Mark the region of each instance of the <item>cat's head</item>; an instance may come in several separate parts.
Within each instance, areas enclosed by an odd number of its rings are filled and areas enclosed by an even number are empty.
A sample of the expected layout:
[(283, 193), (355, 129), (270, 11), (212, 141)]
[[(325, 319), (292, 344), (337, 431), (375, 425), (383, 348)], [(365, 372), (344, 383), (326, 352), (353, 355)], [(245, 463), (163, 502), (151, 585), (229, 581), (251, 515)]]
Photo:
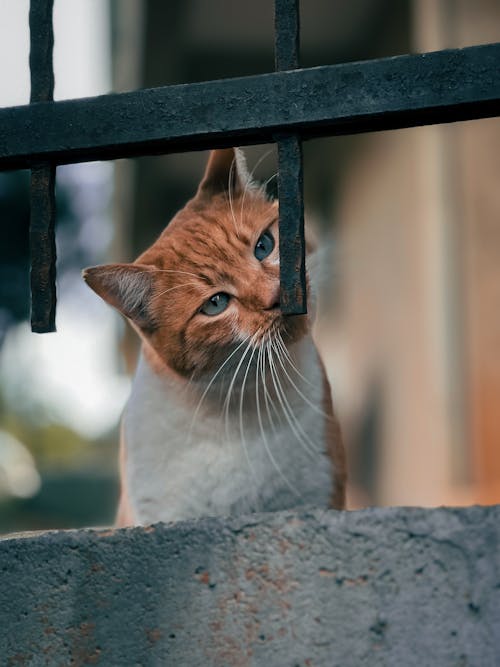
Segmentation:
[(157, 361), (185, 377), (213, 372), (233, 348), (246, 341), (257, 347), (263, 341), (280, 334), (285, 344), (300, 339), (308, 330), (308, 316), (283, 317), (279, 305), (279, 247), (277, 202), (269, 200), (262, 189), (254, 185), (247, 171), (243, 155), (237, 148), (212, 151), (203, 179), (194, 198), (177, 214), (153, 245), (132, 264), (110, 264), (84, 270), (84, 279), (91, 288), (130, 320)]

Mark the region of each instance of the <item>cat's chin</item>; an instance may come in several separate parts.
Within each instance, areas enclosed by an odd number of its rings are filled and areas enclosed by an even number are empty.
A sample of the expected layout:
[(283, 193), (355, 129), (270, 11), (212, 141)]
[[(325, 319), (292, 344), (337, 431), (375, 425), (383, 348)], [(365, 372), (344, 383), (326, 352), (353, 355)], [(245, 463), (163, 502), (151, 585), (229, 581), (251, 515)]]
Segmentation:
[(310, 317), (306, 315), (284, 315), (278, 311), (263, 324), (262, 320), (259, 327), (256, 331), (248, 331), (241, 335), (235, 340), (229, 340), (208, 344), (207, 341), (192, 342), (188, 350), (181, 355), (166, 345), (154, 335), (150, 336), (142, 332), (143, 348), (144, 355), (151, 368), (159, 375), (176, 377), (190, 382), (212, 377), (220, 369), (227, 371), (238, 365), (242, 355), (250, 357), (252, 346), (256, 350), (277, 341), (286, 347), (296, 344), (310, 332)]

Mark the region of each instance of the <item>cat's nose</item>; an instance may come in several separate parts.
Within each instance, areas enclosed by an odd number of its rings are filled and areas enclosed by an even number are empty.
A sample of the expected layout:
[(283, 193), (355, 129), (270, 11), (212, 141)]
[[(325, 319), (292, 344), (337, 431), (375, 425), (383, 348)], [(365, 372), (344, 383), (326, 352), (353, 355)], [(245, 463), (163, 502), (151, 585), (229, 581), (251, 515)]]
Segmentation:
[(279, 283), (276, 288), (267, 296), (266, 300), (266, 304), (264, 308), (266, 310), (272, 310), (280, 308), (280, 288)]

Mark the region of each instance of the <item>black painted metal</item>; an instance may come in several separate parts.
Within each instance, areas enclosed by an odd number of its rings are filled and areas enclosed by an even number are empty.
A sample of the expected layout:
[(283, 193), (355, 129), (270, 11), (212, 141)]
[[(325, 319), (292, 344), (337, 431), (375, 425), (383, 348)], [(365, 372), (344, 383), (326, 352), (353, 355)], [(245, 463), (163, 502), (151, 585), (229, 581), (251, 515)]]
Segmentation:
[(305, 264), (304, 216), (303, 197), (303, 169), (301, 141), (294, 135), (278, 140), (278, 155), (279, 159), (278, 184), (280, 223), (280, 244), (281, 309), (283, 313), (296, 315), (307, 312)]
[(30, 27), (30, 54), (29, 58), (31, 77), (31, 93), (30, 102), (36, 102), (49, 101), (53, 99), (54, 84), (53, 63), (53, 46), (54, 42), (52, 17), (53, 9), (53, 0), (31, 0), (30, 5), (29, 23)]
[[(307, 298), (305, 266), (304, 212), (303, 193), (303, 166), (301, 141), (298, 135), (293, 134), (281, 138), (277, 137), (278, 149), (278, 172), (280, 255), (280, 303), (282, 312), (288, 316), (307, 313)], [(298, 0), (275, 0), (275, 58), (277, 70), (290, 70), (299, 66), (299, 51), (300, 17)]]
[(46, 159), (61, 163), (115, 158), (225, 146), (272, 142), (279, 132), (297, 132), (303, 138), (380, 130), (495, 116), (500, 115), (500, 43), (462, 49), (274, 73), (264, 75), (194, 84), (173, 86), (91, 98), (0, 109), (0, 169), (23, 168)]
[(55, 167), (43, 165), (31, 169), (31, 207), (30, 230), (31, 264), (31, 292), (32, 296), (31, 317), (31, 323), (32, 331), (38, 333), (47, 333), (55, 330), (56, 288), (55, 284), (56, 274), (55, 217)]
[(275, 0), (275, 67), (277, 71), (290, 70), (295, 69), (299, 67), (300, 34), (300, 21), (299, 0)]
[[(56, 285), (55, 207), (55, 166), (48, 161), (31, 167), (31, 203), (30, 226), (31, 277), (31, 330), (38, 333), (55, 332)], [(53, 25), (52, 20), (53, 0), (31, 0), (29, 17), (30, 33), (31, 103), (50, 102), (53, 98), (54, 83), (53, 64)]]
[(288, 314), (306, 313), (305, 248), (303, 221), (303, 175), (301, 141), (310, 137), (388, 129), (500, 115), (500, 44), (299, 70), (299, 0), (275, 0), (276, 69), (276, 73), (244, 78), (162, 88), (56, 103), (52, 101), (54, 82), (52, 62), (53, 38), (52, 16), (53, 0), (31, 0), (30, 12), (32, 92), (30, 106), (0, 109), (0, 169), (31, 168), (32, 329), (38, 333), (55, 329), (55, 164), (277, 141), (279, 162), (281, 285), (282, 310)]

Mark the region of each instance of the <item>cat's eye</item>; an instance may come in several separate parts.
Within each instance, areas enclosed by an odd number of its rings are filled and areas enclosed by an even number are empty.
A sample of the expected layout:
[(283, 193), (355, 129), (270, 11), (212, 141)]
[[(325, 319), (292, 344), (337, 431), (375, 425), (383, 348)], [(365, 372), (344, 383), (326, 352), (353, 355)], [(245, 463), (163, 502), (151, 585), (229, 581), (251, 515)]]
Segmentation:
[(226, 309), (228, 305), (230, 300), (230, 296), (226, 293), (223, 292), (215, 294), (211, 297), (201, 306), (200, 311), (201, 312), (206, 315), (211, 316), (217, 315), (221, 313)]
[(260, 236), (254, 249), (254, 254), (257, 259), (261, 261), (271, 254), (272, 250), (274, 249), (275, 243), (273, 235), (268, 231), (266, 231)]

